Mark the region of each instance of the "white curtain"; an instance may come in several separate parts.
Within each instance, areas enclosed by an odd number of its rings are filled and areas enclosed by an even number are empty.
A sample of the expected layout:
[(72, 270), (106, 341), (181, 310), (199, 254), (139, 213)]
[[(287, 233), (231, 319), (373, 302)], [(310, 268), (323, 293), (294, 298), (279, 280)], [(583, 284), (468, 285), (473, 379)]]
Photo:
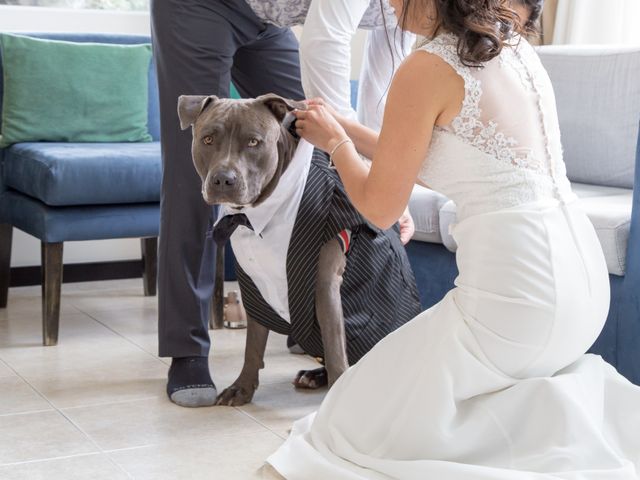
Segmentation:
[(553, 44), (619, 44), (640, 45), (640, 0), (558, 0), (553, 39)]

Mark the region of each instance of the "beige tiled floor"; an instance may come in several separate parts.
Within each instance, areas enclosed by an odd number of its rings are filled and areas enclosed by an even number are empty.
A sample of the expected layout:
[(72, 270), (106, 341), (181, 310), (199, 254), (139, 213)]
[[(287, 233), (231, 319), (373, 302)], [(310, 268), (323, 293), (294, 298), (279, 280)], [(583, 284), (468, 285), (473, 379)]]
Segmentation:
[[(0, 311), (0, 479), (93, 479), (225, 479), (276, 479), (281, 478), (263, 462), (283, 441), (292, 422), (317, 408), (326, 392), (296, 392), (289, 383), (298, 369), (318, 367), (313, 359), (288, 353), (283, 336), (271, 333), (259, 389), (252, 404), (240, 408), (222, 407), (187, 409), (173, 405), (166, 397), (164, 390), (169, 359), (157, 358), (156, 297), (143, 297), (141, 280), (64, 284), (59, 343), (56, 347), (41, 347), (40, 287), (14, 288), (9, 291), (9, 307)], [(235, 379), (243, 362), (244, 331), (213, 331), (214, 348), (209, 361), (218, 387), (223, 389)]]

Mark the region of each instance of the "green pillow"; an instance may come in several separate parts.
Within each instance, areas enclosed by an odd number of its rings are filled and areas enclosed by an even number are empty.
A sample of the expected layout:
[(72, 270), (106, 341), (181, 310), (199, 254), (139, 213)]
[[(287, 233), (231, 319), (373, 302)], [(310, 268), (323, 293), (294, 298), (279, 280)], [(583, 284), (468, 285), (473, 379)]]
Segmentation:
[(234, 99), (241, 99), (241, 97), (233, 83), (231, 83), (230, 86), (230, 94), (229, 98)]
[(152, 47), (148, 44), (118, 45), (45, 40), (10, 34), (0, 34), (0, 51), (2, 55), (4, 84), (2, 104), (2, 121), (0, 129), (0, 148), (14, 143), (32, 141), (81, 142), (136, 142), (153, 140), (148, 131), (148, 71)]

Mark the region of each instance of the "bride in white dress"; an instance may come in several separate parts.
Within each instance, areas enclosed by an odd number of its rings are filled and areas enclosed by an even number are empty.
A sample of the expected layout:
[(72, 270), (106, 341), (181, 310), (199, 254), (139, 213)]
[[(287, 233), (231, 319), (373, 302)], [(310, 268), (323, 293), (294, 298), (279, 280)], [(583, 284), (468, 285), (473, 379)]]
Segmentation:
[[(310, 110), (297, 112), (299, 133), (318, 147), (330, 152), (354, 205), (373, 223), (386, 229), (401, 215), (416, 180), (447, 195), (456, 202), (458, 221), (452, 232), (458, 245), (456, 286), (442, 301), (381, 341), (374, 349), (338, 379), (317, 412), (295, 423), (288, 441), (267, 460), (287, 479), (531, 480), (536, 479), (606, 480), (640, 480), (640, 391), (598, 356), (584, 354), (603, 328), (609, 306), (609, 284), (604, 258), (592, 225), (574, 201), (563, 163), (559, 128), (552, 85), (533, 48), (517, 34), (518, 23), (502, 0), (425, 0), (418, 3), (398, 0), (394, 5), (404, 27), (432, 39), (404, 61), (391, 84), (381, 136), (335, 116), (318, 100), (310, 102)], [(374, 158), (370, 173), (363, 165), (356, 150)]]

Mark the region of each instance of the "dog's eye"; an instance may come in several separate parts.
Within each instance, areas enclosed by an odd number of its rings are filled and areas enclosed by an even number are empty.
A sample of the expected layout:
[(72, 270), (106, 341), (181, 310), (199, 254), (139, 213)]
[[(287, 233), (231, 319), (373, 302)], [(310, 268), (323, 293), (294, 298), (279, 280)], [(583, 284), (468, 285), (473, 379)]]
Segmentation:
[(203, 138), (203, 142), (208, 145), (209, 145), (213, 143), (213, 137), (211, 136), (206, 136)]
[(248, 145), (250, 147), (254, 147), (258, 145), (259, 144), (259, 140), (255, 138), (251, 138), (253, 139), (249, 140)]

